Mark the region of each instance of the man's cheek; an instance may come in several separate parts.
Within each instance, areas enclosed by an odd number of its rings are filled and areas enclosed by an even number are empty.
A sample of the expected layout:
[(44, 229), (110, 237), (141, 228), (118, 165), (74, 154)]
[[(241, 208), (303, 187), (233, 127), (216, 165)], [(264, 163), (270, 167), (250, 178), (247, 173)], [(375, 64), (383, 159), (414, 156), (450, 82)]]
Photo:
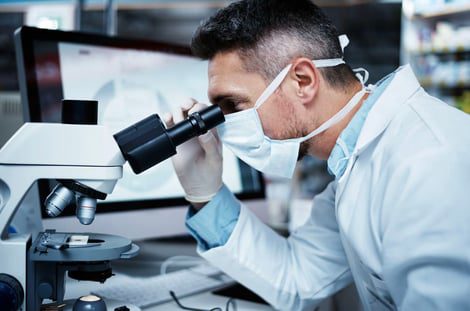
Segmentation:
[(275, 138), (275, 136), (273, 136), (273, 128), (272, 123), (269, 117), (267, 117), (264, 115), (259, 115), (260, 119), (264, 134), (267, 136), (271, 138)]
[(283, 136), (284, 128), (285, 125), (282, 120), (278, 120), (273, 118), (266, 122), (263, 126), (264, 131), (267, 136), (273, 139), (284, 139), (285, 137)]

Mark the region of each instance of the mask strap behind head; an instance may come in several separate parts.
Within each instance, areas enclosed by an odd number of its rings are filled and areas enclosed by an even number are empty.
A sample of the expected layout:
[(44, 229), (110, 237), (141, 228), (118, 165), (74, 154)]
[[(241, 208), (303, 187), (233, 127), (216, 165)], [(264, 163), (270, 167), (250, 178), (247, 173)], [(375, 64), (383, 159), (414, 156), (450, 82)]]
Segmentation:
[(337, 65), (345, 64), (345, 61), (341, 58), (337, 58), (333, 59), (328, 59), (312, 60), (312, 61), (315, 65), (317, 68), (330, 67), (339, 66)]
[[(292, 64), (287, 65), (278, 75), (268, 86), (260, 96), (257, 100), (254, 107), (256, 109), (260, 107), (275, 91), (282, 83), (292, 66)], [(339, 66), (337, 65), (345, 64), (344, 58), (335, 58), (333, 59), (329, 59), (311, 60), (317, 68), (330, 67)], [(349, 38), (345, 35), (341, 35), (338, 37), (343, 54), (345, 49), (349, 43)]]
[(346, 36), (348, 35), (343, 34), (338, 37), (342, 51), (342, 52), (344, 56), (344, 51), (347, 46), (348, 46), (350, 42), (348, 37)]
[[(357, 77), (362, 85), (365, 86), (369, 78), (369, 72), (365, 69), (361, 67), (359, 68), (357, 68), (353, 69), (353, 72), (355, 72)], [(362, 72), (363, 74), (363, 76), (359, 73)]]

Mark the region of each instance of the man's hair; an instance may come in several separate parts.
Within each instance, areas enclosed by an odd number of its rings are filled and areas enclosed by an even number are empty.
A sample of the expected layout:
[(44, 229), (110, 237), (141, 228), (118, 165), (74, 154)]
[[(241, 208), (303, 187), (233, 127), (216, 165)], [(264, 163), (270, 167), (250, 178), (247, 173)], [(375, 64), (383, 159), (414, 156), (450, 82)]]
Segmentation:
[[(343, 56), (336, 28), (324, 13), (314, 4), (309, 0), (242, 0), (231, 4), (203, 22), (196, 31), (192, 39), (191, 48), (194, 55), (206, 60), (210, 60), (217, 54), (221, 52), (237, 52), (241, 58), (246, 69), (251, 72), (259, 72), (268, 83), (286, 66), (298, 57), (307, 57), (313, 60), (332, 58), (342, 58)], [(357, 80), (349, 65), (340, 65), (335, 67), (319, 68), (330, 87), (346, 90), (352, 82)]]

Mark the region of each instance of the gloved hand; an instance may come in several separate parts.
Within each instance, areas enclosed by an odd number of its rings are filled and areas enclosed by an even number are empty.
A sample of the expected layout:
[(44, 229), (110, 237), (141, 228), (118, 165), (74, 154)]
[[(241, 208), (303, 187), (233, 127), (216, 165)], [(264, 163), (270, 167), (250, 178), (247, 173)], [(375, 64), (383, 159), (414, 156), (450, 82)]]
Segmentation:
[[(222, 171), (223, 167), (222, 152), (222, 145), (214, 129), (198, 137), (192, 139), (182, 144), (177, 147), (177, 154), (171, 158), (178, 178), (185, 192), (185, 199), (192, 203), (203, 203), (208, 202), (215, 196), (222, 186)], [(178, 111), (171, 116), (165, 116), (167, 127), (170, 127), (186, 118), (186, 116), (208, 106), (192, 100), (187, 103)]]

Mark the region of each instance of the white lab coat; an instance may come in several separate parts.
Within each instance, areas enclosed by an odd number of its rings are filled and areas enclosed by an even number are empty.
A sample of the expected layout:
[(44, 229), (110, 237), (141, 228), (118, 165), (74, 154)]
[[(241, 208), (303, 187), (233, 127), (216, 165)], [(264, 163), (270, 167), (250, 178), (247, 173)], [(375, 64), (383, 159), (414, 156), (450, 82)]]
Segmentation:
[(203, 257), (257, 293), (279, 310), (312, 310), (314, 305), (354, 281), (365, 310), (470, 310), (470, 116), (463, 113), (428, 95), (420, 86), (409, 65), (398, 70), (389, 85), (370, 111), (344, 175), (337, 181), (331, 183), (324, 192), (315, 198), (313, 211), (307, 223), (288, 238), (281, 237), (261, 222), (247, 208), (242, 207), (238, 221), (227, 243), (223, 246), (200, 252)]

